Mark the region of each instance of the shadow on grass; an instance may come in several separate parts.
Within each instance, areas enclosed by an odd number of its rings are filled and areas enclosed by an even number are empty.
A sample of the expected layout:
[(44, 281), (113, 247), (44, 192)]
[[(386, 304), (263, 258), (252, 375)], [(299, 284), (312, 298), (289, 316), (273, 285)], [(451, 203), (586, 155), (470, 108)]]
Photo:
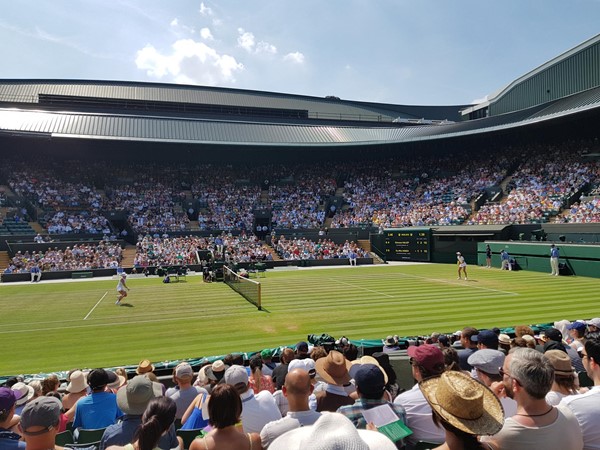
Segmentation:
[(121, 303), (120, 306), (123, 307), (133, 307), (135, 306), (129, 303)]

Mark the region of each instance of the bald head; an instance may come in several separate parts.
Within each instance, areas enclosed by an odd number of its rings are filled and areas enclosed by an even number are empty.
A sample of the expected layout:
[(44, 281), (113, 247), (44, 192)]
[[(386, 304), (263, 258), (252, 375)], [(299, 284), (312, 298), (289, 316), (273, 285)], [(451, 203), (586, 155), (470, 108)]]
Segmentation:
[(294, 369), (288, 373), (285, 380), (284, 389), (284, 393), (288, 396), (303, 396), (307, 397), (311, 394), (312, 390), (312, 386), (311, 382), (310, 377), (307, 371), (302, 369)]

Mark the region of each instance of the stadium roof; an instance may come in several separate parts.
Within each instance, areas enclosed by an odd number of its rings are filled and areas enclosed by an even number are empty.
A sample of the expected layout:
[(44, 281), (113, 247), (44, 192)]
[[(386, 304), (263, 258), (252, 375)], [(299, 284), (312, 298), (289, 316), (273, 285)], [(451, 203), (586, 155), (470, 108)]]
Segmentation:
[(562, 117), (575, 115), (585, 111), (596, 110), (600, 107), (600, 87), (533, 108), (487, 118), (456, 123), (415, 126), (371, 126), (367, 123), (347, 125), (340, 123), (312, 124), (296, 123), (278, 123), (243, 120), (213, 120), (204, 118), (145, 115), (138, 111), (134, 114), (56, 111), (35, 109), (13, 108), (0, 108), (0, 134), (16, 136), (35, 136), (152, 142), (194, 143), (201, 144), (315, 146), (393, 144), (451, 138), (522, 127)]

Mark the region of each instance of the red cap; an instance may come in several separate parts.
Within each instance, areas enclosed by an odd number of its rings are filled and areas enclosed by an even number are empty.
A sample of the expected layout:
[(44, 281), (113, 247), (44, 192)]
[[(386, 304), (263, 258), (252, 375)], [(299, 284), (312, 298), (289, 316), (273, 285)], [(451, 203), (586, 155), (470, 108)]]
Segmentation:
[(440, 348), (435, 345), (424, 344), (419, 346), (408, 346), (407, 352), (409, 356), (417, 361), (419, 365), (429, 372), (439, 372), (444, 366), (444, 356)]

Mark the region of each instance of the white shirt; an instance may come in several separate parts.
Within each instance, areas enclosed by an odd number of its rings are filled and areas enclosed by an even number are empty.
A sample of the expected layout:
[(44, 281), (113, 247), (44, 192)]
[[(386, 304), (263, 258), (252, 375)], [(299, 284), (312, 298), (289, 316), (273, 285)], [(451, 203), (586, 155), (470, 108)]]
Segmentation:
[(558, 406), (569, 408), (577, 419), (583, 433), (584, 446), (584, 450), (600, 449), (600, 386), (594, 386), (588, 392), (577, 395), (572, 395), (564, 397)]
[(308, 411), (288, 412), (286, 416), (278, 420), (269, 423), (264, 426), (260, 434), (262, 446), (265, 449), (278, 437), (288, 431), (304, 426), (313, 425), (318, 420), (322, 413), (310, 410)]
[(418, 385), (419, 384), (415, 384), (412, 389), (397, 396), (393, 403), (403, 406), (406, 412), (407, 425), (414, 433), (407, 438), (408, 443), (414, 444), (419, 441), (436, 442), (441, 443), (445, 442), (445, 431), (443, 427), (437, 427), (434, 423), (432, 417), (432, 411), (430, 405), (424, 397)]
[(277, 420), (281, 419), (281, 414), (271, 393), (267, 391), (262, 391), (255, 395), (250, 388), (243, 394), (241, 394), (242, 404), (242, 414), (241, 418), (244, 432), (249, 433), (260, 433), (263, 427), (268, 423)]

